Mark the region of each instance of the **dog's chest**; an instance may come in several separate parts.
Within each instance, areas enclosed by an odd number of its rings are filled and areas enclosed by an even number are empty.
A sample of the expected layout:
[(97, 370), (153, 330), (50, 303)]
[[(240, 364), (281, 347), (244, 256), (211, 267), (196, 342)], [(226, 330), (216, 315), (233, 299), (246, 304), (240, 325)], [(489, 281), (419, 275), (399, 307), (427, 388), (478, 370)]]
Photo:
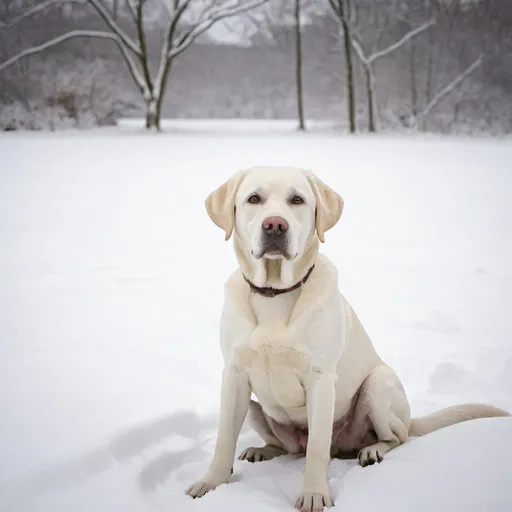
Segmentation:
[(239, 363), (245, 370), (249, 376), (253, 392), (264, 407), (280, 407), (286, 409), (301, 407), (305, 406), (306, 400), (305, 392), (302, 381), (309, 369), (309, 359), (305, 351), (297, 344), (297, 340), (288, 340), (283, 335), (294, 305), (297, 295), (291, 293), (271, 299), (255, 296), (252, 304), (258, 323), (258, 329), (267, 334), (252, 340), (237, 348), (237, 358)]
[(309, 365), (308, 359), (305, 353), (275, 339), (269, 339), (267, 343), (245, 344), (237, 348), (237, 358), (239, 363), (248, 374), (253, 392), (264, 407), (281, 407), (285, 409), (303, 407), (306, 402), (305, 390), (302, 384), (302, 379), (307, 373)]
[(300, 292), (298, 289), (293, 291), (271, 298), (255, 294), (250, 294), (250, 305), (256, 318), (258, 325), (267, 329), (278, 329), (283, 328), (287, 325), (292, 312)]

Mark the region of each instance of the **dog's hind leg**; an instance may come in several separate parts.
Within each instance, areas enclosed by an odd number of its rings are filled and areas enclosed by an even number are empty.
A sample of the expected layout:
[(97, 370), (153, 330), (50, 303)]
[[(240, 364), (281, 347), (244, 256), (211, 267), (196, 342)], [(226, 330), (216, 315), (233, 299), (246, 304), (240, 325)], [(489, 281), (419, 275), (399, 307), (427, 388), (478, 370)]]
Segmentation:
[[(246, 460), (250, 462), (257, 462), (269, 460), (288, 453), (289, 452), (285, 446), (287, 440), (283, 439), (283, 434), (273, 421), (265, 415), (259, 403), (251, 400), (249, 408), (248, 419), (252, 428), (263, 440), (266, 444), (262, 447), (250, 447), (243, 451), (239, 457), (239, 460)], [(286, 441), (283, 444), (282, 440)]]
[(364, 467), (382, 461), (385, 453), (406, 442), (410, 423), (410, 407), (403, 388), (396, 374), (391, 368), (383, 365), (376, 368), (367, 378), (363, 384), (360, 397), (361, 405), (367, 410), (367, 414), (377, 438), (377, 442), (361, 449), (358, 455), (360, 465)]

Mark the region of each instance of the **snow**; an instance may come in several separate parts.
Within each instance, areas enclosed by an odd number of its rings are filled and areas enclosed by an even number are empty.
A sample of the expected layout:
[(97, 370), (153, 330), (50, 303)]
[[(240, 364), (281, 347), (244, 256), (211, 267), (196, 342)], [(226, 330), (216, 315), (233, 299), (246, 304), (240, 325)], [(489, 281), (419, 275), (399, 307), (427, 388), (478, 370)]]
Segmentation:
[[(396, 369), (404, 383), (415, 417), (455, 403), (481, 401), (512, 411), (512, 237), (512, 205), (510, 201), (512, 146), (507, 140), (397, 137), (342, 137), (323, 128), (308, 134), (294, 133), (287, 124), (238, 123), (171, 123), (168, 134), (145, 134), (128, 124), (119, 129), (54, 133), (12, 133), (0, 135), (0, 312), (0, 510), (11, 512), (207, 510), (264, 511), (291, 510), (300, 488), (304, 461), (287, 456), (256, 465), (236, 461), (234, 482), (194, 502), (183, 494), (185, 488), (202, 474), (209, 461), (215, 440), (221, 366), (218, 331), (224, 281), (237, 264), (230, 245), (207, 217), (203, 204), (206, 195), (239, 168), (261, 163), (308, 166), (345, 197), (345, 211), (339, 224), (328, 234), (322, 250), (338, 264), (340, 287), (368, 330), (381, 356)], [(349, 512), (377, 505), (381, 511), (512, 510), (511, 419), (469, 421), (412, 441), (388, 454), (382, 465), (361, 469), (352, 461), (333, 461), (328, 472), (337, 510)], [(244, 429), (237, 452), (258, 441), (256, 434)]]

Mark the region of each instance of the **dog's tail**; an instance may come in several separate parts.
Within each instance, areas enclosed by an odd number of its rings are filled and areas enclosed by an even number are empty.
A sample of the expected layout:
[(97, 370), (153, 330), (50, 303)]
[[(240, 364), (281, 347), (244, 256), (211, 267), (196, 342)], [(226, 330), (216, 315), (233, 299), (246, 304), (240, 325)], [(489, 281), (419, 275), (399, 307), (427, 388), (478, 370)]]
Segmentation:
[(413, 437), (419, 437), (448, 426), (473, 419), (511, 416), (508, 412), (492, 406), (481, 404), (462, 404), (445, 408), (426, 416), (412, 419), (408, 434)]

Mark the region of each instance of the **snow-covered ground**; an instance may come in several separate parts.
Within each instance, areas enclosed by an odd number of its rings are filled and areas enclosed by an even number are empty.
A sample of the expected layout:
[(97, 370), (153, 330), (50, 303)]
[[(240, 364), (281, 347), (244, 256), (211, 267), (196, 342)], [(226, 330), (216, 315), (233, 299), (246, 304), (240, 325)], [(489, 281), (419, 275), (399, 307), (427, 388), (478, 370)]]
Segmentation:
[[(236, 461), (234, 482), (195, 502), (182, 493), (203, 472), (209, 460), (215, 439), (221, 365), (217, 334), (224, 280), (236, 265), (230, 244), (209, 220), (202, 205), (207, 194), (240, 167), (271, 163), (309, 167), (344, 196), (345, 210), (340, 222), (328, 235), (322, 250), (338, 264), (340, 288), (358, 313), (383, 358), (395, 367), (403, 381), (416, 416), (457, 402), (480, 401), (512, 410), (512, 148), (511, 141), (398, 137), (348, 138), (324, 131), (303, 135), (282, 129), (260, 130), (209, 130), (206, 123), (188, 124), (156, 137), (130, 128), (54, 134), (3, 134), (0, 140), (0, 510), (12, 512), (159, 511), (291, 511), (301, 483), (304, 460), (285, 457), (256, 465)], [(334, 461), (329, 468), (336, 510), (451, 511), (512, 511), (512, 420), (505, 418), (462, 424), (413, 441), (389, 454), (382, 465), (361, 469), (352, 461)], [(240, 438), (239, 450), (259, 440), (248, 430)]]

